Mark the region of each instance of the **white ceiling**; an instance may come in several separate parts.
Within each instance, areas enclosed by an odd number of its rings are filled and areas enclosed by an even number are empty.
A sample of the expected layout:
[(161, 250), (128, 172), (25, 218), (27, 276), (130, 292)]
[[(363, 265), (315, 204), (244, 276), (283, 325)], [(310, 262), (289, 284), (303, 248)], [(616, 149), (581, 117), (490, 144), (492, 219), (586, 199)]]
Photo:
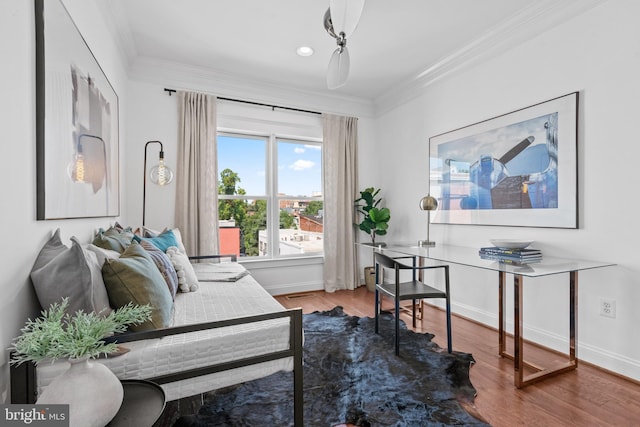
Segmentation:
[[(110, 21), (127, 54), (130, 65), (145, 60), (182, 64), (219, 75), (313, 92), (375, 100), (403, 86), (444, 68), (453, 68), (457, 62), (508, 47), (575, 15), (578, 10), (588, 8), (599, 0), (394, 0), (367, 0), (358, 27), (348, 41), (351, 58), (351, 73), (346, 85), (334, 91), (326, 89), (325, 75), (330, 56), (336, 47), (335, 40), (326, 33), (323, 26), (323, 16), (328, 7), (328, 0), (104, 0), (103, 6), (110, 12)], [(301, 57), (296, 54), (296, 48), (303, 45), (311, 46), (316, 52), (312, 57)]]

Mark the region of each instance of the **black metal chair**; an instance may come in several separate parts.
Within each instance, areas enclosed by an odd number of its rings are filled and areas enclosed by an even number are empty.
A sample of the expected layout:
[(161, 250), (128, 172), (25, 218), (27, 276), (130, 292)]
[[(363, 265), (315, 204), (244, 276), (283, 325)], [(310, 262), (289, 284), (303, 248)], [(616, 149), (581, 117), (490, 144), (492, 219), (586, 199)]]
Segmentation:
[[(417, 266), (417, 256), (390, 257), (376, 251), (374, 255), (375, 263), (375, 279), (376, 283), (375, 294), (375, 333), (379, 333), (379, 316), (381, 308), (380, 294), (393, 298), (395, 303), (395, 354), (399, 356), (399, 324), (400, 300), (413, 300), (412, 312), (414, 328), (416, 324), (416, 301), (428, 298), (444, 298), (446, 302), (447, 334), (447, 352), (452, 353), (451, 322), (449, 287), (449, 266), (445, 264), (424, 266)], [(428, 285), (416, 277), (417, 272), (428, 269), (443, 269), (445, 278), (445, 290), (443, 291)], [(400, 281), (400, 270), (412, 270), (412, 281)], [(393, 282), (384, 280), (384, 269), (394, 270)], [(413, 260), (412, 265), (407, 265), (397, 260), (408, 258)]]

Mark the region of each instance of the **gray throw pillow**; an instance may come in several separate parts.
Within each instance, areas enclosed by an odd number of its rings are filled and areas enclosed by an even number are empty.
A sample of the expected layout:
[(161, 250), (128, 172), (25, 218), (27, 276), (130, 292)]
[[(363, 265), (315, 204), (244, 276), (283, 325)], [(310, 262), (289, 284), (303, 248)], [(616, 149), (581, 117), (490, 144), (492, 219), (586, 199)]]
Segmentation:
[(63, 297), (68, 297), (69, 303), (67, 310), (68, 314), (73, 314), (80, 309), (86, 313), (93, 312), (107, 314), (111, 311), (108, 297), (96, 256), (91, 252), (84, 250), (75, 237), (71, 237), (72, 245), (70, 249), (60, 240), (60, 229), (57, 229), (53, 236), (44, 245), (37, 257), (30, 275), (33, 284), (42, 309), (47, 309), (53, 302), (60, 302)]

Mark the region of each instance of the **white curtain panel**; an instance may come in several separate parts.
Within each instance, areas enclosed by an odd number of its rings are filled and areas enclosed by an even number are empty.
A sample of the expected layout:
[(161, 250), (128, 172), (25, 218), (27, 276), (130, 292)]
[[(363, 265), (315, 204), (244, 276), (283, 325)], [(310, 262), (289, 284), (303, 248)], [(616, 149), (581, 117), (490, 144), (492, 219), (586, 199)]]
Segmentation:
[(218, 222), (216, 136), (216, 97), (206, 94), (178, 91), (179, 103), (179, 135), (176, 174), (176, 210), (175, 215), (176, 227), (180, 229), (185, 247), (188, 255), (210, 255), (219, 253), (218, 230)]
[(324, 181), (324, 288), (328, 292), (345, 289), (355, 289), (359, 284), (359, 271), (355, 247), (355, 232), (356, 214), (354, 202), (358, 195), (357, 147), (358, 123), (358, 118), (323, 114)]

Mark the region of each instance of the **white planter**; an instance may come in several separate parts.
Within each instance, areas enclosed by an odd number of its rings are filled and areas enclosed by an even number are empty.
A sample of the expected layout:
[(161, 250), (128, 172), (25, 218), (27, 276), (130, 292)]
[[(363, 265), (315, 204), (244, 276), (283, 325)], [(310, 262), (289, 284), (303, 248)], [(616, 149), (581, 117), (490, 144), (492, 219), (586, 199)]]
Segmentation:
[(102, 364), (86, 359), (70, 359), (70, 368), (52, 381), (45, 389), (38, 399), (36, 404), (69, 404), (69, 415), (70, 427), (103, 427), (113, 418), (120, 408), (123, 398), (123, 387), (119, 380), (111, 370)]

